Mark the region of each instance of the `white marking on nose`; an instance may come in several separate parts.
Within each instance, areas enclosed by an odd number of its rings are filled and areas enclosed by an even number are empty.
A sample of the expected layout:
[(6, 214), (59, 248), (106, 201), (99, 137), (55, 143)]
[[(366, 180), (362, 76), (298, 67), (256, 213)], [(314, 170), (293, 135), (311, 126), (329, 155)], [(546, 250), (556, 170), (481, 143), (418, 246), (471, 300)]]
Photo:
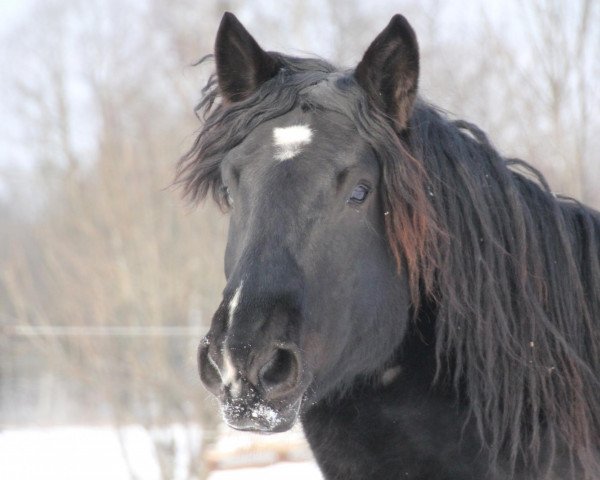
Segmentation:
[(312, 131), (307, 125), (295, 125), (295, 126), (276, 128), (273, 131), (273, 137), (275, 149), (275, 159), (282, 161), (293, 158), (301, 152), (303, 146), (310, 144), (312, 136)]
[[(242, 385), (236, 368), (235, 367), (230, 354), (226, 346), (224, 346), (222, 352), (223, 364), (222, 381), (224, 385), (229, 386), (232, 397), (238, 397), (241, 393)], [(228, 329), (231, 327), (235, 313), (239, 304), (240, 299), (243, 286), (243, 281), (242, 281), (229, 302), (228, 309), (228, 320), (227, 318)]]
[(221, 370), (220, 369), (213, 358), (209, 353), (207, 356), (207, 357), (210, 363), (217, 371), (221, 377), (222, 378)]
[(243, 286), (243, 280), (239, 286), (234, 293), (230, 301), (228, 308), (228, 327), (230, 328), (232, 323), (235, 312), (239, 304), (240, 296), (241, 298), (241, 293)]
[(232, 397), (236, 397), (240, 396), (242, 387), (241, 382), (237, 370), (233, 364), (229, 353), (226, 348), (223, 348), (223, 369), (222, 380), (225, 385), (230, 387), (230, 392)]

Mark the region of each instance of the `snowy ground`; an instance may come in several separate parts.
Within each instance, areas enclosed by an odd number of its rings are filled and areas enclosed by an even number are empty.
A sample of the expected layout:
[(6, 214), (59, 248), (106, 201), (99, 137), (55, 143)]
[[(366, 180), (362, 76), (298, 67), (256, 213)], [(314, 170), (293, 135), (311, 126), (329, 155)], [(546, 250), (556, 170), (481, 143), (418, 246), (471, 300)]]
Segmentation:
[(317, 466), (313, 463), (306, 462), (298, 463), (280, 463), (269, 467), (257, 468), (248, 468), (214, 473), (210, 476), (210, 480), (248, 480), (252, 479), (269, 480), (318, 480), (322, 478)]
[[(119, 439), (114, 429), (101, 427), (63, 427), (61, 428), (12, 430), (0, 431), (0, 480), (131, 480)], [(315, 464), (311, 462), (295, 462), (293, 463), (280, 463), (269, 467), (240, 469), (216, 472), (211, 476), (209, 480), (248, 480), (255, 479), (318, 480), (322, 478)], [(140, 480), (157, 480), (160, 475), (152, 449), (152, 443), (146, 432), (141, 428), (135, 426), (124, 429), (122, 439), (126, 448), (131, 468)], [(176, 428), (169, 431), (178, 443), (199, 441), (196, 434), (182, 428)], [(181, 470), (176, 477), (181, 480), (185, 478), (183, 471), (185, 458), (179, 458)]]

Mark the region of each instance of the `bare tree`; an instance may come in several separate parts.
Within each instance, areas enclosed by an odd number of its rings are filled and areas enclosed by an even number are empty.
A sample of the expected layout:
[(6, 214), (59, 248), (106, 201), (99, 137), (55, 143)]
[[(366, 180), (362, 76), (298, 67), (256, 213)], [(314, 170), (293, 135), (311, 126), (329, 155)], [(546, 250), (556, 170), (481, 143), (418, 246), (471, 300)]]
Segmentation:
[[(225, 224), (222, 214), (210, 207), (194, 212), (186, 209), (170, 186), (175, 162), (196, 122), (191, 109), (194, 99), (190, 86), (161, 75), (174, 69), (171, 58), (157, 59), (154, 54), (166, 46), (152, 43), (171, 36), (174, 26), (167, 22), (162, 31), (127, 28), (154, 14), (151, 10), (138, 11), (135, 3), (105, 2), (57, 2), (36, 6), (47, 22), (21, 44), (14, 36), (13, 47), (23, 49), (24, 67), (15, 79), (14, 90), (25, 107), (19, 111), (37, 159), (37, 195), (45, 198), (29, 231), (31, 244), (9, 243), (0, 278), (6, 302), (2, 307), (19, 325), (41, 334), (30, 337), (29, 347), (43, 356), (45, 368), (64, 380), (65, 388), (78, 391), (78, 402), (89, 407), (73, 414), (74, 419), (85, 414), (112, 422), (122, 439), (129, 424), (144, 425), (152, 438), (162, 479), (173, 478), (179, 448), (187, 447), (189, 478), (203, 478), (202, 453), (217, 423), (214, 406), (198, 385), (195, 364), (195, 346), (215, 305), (221, 285)], [(181, 428), (190, 435), (201, 426), (206, 440), (181, 442), (177, 435)], [(78, 137), (83, 131), (90, 136), (84, 142)], [(88, 114), (81, 126), (82, 110)], [(182, 115), (184, 103), (189, 113)]]

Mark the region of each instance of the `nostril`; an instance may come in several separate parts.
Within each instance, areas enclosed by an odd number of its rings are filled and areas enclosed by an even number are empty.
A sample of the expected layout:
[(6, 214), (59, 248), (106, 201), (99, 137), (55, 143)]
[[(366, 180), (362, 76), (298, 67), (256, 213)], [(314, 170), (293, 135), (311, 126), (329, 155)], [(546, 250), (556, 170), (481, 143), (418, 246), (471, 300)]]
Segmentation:
[(221, 387), (221, 379), (219, 371), (216, 365), (210, 357), (209, 350), (209, 343), (203, 340), (198, 349), (198, 367), (201, 379), (205, 386), (214, 393)]
[(269, 396), (278, 396), (285, 393), (295, 387), (298, 381), (300, 366), (296, 352), (287, 348), (277, 348), (271, 358), (259, 371), (259, 382)]

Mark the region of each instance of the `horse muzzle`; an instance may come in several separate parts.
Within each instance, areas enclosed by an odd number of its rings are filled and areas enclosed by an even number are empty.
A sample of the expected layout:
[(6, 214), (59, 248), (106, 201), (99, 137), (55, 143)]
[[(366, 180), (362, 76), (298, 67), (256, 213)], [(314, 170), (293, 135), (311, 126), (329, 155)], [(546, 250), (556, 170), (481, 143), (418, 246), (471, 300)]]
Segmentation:
[(251, 347), (246, 343), (222, 342), (219, 346), (209, 333), (202, 341), (198, 350), (198, 366), (201, 379), (207, 389), (219, 399), (224, 420), (230, 427), (240, 430), (269, 433), (289, 430), (296, 421), (301, 407), (303, 395), (311, 381), (312, 376), (305, 367), (300, 350), (296, 345), (288, 342), (263, 342), (260, 348)]

